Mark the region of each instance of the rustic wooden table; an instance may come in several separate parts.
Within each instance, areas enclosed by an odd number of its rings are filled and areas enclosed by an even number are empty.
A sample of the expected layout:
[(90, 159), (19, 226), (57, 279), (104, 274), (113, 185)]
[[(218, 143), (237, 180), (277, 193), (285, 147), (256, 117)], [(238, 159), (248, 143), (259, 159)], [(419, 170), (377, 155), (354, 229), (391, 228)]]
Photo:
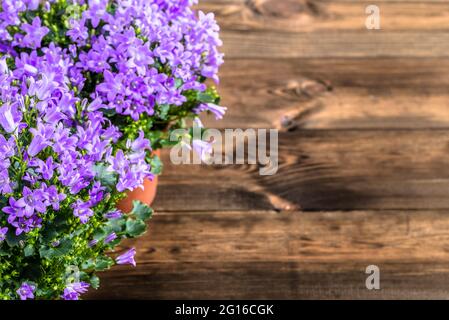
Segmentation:
[[(210, 127), (229, 128), (280, 128), (280, 170), (275, 176), (260, 177), (257, 166), (174, 166), (168, 162), (168, 153), (164, 154), (166, 166), (155, 205), (157, 213), (150, 224), (150, 231), (141, 239), (125, 244), (137, 246), (137, 268), (117, 267), (103, 274), (101, 290), (90, 294), (90, 298), (134, 299), (279, 298), (449, 298), (449, 0), (377, 0), (381, 15), (381, 30), (367, 30), (365, 8), (374, 1), (353, 0), (202, 0), (201, 8), (215, 12), (222, 27), (226, 63), (222, 69), (220, 90), (229, 113), (223, 122), (207, 121)], [(374, 264), (381, 269), (381, 291), (368, 291), (365, 286), (365, 267)], [(290, 128), (283, 128), (280, 121), (285, 116), (293, 119)]]

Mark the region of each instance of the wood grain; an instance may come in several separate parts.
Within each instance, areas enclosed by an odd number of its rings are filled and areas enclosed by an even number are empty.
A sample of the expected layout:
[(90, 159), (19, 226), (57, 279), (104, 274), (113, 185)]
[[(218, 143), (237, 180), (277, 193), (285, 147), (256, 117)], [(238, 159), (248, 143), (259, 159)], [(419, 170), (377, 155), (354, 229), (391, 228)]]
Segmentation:
[(382, 31), (424, 31), (447, 30), (449, 26), (449, 1), (352, 1), (280, 0), (233, 0), (231, 1), (202, 1), (200, 8), (207, 12), (214, 12), (223, 30), (246, 31), (310, 32), (325, 31), (366, 31), (365, 22), (366, 18), (365, 9), (368, 5), (376, 4), (380, 9)]
[(449, 167), (447, 163), (449, 152), (449, 135), (448, 130), (298, 130), (280, 134), (279, 159), (280, 164), (278, 174), (263, 177), (259, 175), (258, 167), (249, 165), (218, 166), (192, 165), (179, 166), (170, 164), (168, 152), (163, 155), (166, 167), (162, 176), (155, 205), (157, 209), (166, 211), (217, 210), (294, 210), (300, 208), (309, 210), (398, 209), (449, 209)]
[[(449, 236), (449, 211), (388, 212), (371, 212), (367, 211), (307, 213), (303, 212), (247, 212), (212, 213), (188, 212), (181, 215), (176, 213), (160, 213), (155, 216), (148, 236), (127, 245), (137, 244), (138, 250), (138, 267), (134, 269), (123, 267), (104, 274), (102, 289), (98, 292), (92, 292), (90, 297), (111, 299), (125, 297), (135, 299), (209, 299), (301, 298), (404, 298), (404, 296), (418, 298), (447, 298), (449, 281), (448, 254)], [(381, 269), (382, 290), (372, 292), (365, 288), (365, 268), (373, 263)]]
[[(279, 171), (275, 176), (260, 176), (256, 165), (176, 166), (169, 161), (169, 151), (162, 153), (165, 166), (154, 206), (157, 213), (150, 225), (150, 231), (143, 238), (124, 243), (137, 248), (137, 268), (119, 267), (102, 274), (102, 288), (87, 295), (92, 299), (371, 299), (449, 298), (449, 290), (449, 21), (449, 0), (380, 0), (375, 2), (381, 9), (381, 30), (366, 30), (364, 8), (373, 2), (346, 0), (202, 0), (199, 8), (215, 13), (222, 29), (226, 62), (220, 73), (221, 83), (219, 88), (229, 112), (222, 123), (206, 118), (206, 125), (213, 128), (276, 128), (280, 130)], [(381, 269), (381, 291), (370, 291), (365, 288), (365, 268), (373, 263)]]
[(389, 32), (366, 30), (367, 31), (354, 33), (349, 31), (332, 32), (299, 33), (277, 32), (261, 32), (245, 31), (245, 41), (241, 41), (241, 32), (235, 31), (224, 31), (221, 36), (225, 44), (224, 49), (228, 58), (259, 58), (270, 59), (275, 58), (279, 59), (294, 58), (374, 58), (378, 57), (405, 58), (426, 58), (449, 57), (449, 33), (444, 31), (426, 32)]
[(222, 104), (228, 106), (228, 112), (223, 121), (215, 121), (212, 116), (207, 119), (206, 124), (212, 128), (281, 128), (282, 119), (288, 118), (294, 126), (304, 129), (332, 129), (425, 128), (447, 128), (449, 124), (449, 59), (379, 59), (234, 59), (222, 67), (220, 91), (223, 97)]

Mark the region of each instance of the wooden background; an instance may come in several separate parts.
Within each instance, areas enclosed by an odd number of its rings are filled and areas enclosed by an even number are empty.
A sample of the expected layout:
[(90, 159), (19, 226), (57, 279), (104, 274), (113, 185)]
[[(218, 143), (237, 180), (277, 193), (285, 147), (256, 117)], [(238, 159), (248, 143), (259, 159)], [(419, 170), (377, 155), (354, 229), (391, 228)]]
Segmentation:
[[(102, 275), (102, 288), (88, 297), (99, 299), (167, 299), (267, 298), (271, 299), (336, 298), (449, 298), (449, 0), (372, 0), (203, 0), (200, 8), (215, 12), (222, 27), (226, 62), (221, 72), (223, 104), (230, 108), (223, 122), (207, 121), (210, 127), (227, 128), (280, 128), (280, 170), (275, 176), (259, 177), (257, 166), (174, 166), (169, 163), (168, 154), (164, 155), (166, 165), (155, 206), (157, 214), (150, 224), (150, 231), (141, 239), (125, 244), (137, 246), (137, 268), (117, 267)], [(381, 30), (366, 30), (365, 25), (365, 6), (377, 3), (381, 12)], [(365, 268), (372, 264), (379, 266), (381, 273), (381, 291), (370, 291), (365, 288)], [(291, 119), (287, 126), (282, 126), (282, 117)]]

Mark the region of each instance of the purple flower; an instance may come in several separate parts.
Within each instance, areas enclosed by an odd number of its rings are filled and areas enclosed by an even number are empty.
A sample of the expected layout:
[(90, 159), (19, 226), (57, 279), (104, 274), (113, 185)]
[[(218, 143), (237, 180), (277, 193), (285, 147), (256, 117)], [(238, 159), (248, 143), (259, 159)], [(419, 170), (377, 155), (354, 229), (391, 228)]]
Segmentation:
[(6, 206), (2, 208), (2, 211), (9, 215), (8, 220), (9, 224), (10, 223), (15, 219), (18, 217), (22, 217), (24, 216), (24, 212), (21, 206), (18, 205), (16, 199), (15, 201), (14, 197), (10, 197), (8, 201), (9, 201), (9, 206)]
[(117, 240), (117, 236), (116, 233), (112, 232), (114, 233), (109, 234), (104, 240), (104, 243), (107, 244), (115, 240), (116, 238)]
[(213, 152), (213, 141), (211, 142), (204, 141), (199, 139), (193, 139), (192, 142), (192, 146), (187, 145), (188, 148), (193, 150), (201, 159), (201, 161), (206, 162), (208, 161), (210, 157)]
[(11, 183), (8, 170), (6, 169), (2, 169), (4, 170), (0, 170), (0, 193), (4, 195), (7, 194), (12, 193), (13, 191), (11, 185)]
[(78, 199), (76, 203), (71, 206), (74, 210), (73, 212), (74, 216), (79, 218), (81, 223), (85, 224), (89, 221), (90, 217), (94, 215), (94, 213), (89, 206), (89, 203), (83, 201)]
[(223, 107), (210, 103), (206, 104), (202, 104), (198, 107), (195, 110), (196, 113), (205, 112), (203, 111), (208, 111), (214, 114), (216, 119), (218, 120), (223, 118), (224, 114), (225, 114), (227, 109), (226, 107)]
[(116, 211), (112, 211), (105, 214), (104, 217), (107, 219), (116, 219), (121, 218), (123, 214), (122, 213), (120, 210), (114, 210)]
[(98, 241), (99, 240), (94, 239), (92, 240), (88, 243), (88, 247), (91, 248), (97, 245)]
[(33, 138), (28, 148), (28, 154), (32, 157), (36, 156), (39, 153), (45, 148), (51, 144), (51, 140), (53, 137), (55, 128), (50, 125), (46, 125), (39, 123), (37, 129), (33, 128), (29, 129), (32, 134), (33, 132)]
[(64, 290), (63, 296), (62, 296), (64, 300), (77, 300), (79, 299), (79, 295), (84, 293), (88, 291), (88, 289), (90, 286), (88, 283), (84, 282), (76, 282), (68, 285)]
[(15, 205), (23, 209), (26, 217), (31, 217), (34, 213), (36, 211), (40, 213), (46, 213), (46, 208), (45, 201), (46, 201), (44, 192), (38, 189), (36, 190), (32, 190), (25, 186), (23, 189), (23, 197), (18, 200)]
[(35, 17), (33, 20), (31, 25), (26, 23), (22, 25), (22, 30), (26, 32), (26, 34), (21, 41), (21, 47), (28, 47), (34, 49), (40, 48), (42, 39), (50, 30), (46, 27), (41, 27), (41, 21), (39, 17)]
[(30, 218), (22, 217), (15, 218), (12, 222), (8, 220), (11, 224), (13, 226), (17, 229), (15, 233), (17, 237), (18, 236), (23, 233), (28, 233), (32, 230), (41, 227), (42, 219), (35, 215), (31, 217)]
[(151, 145), (149, 140), (144, 138), (144, 132), (142, 131), (139, 132), (139, 137), (133, 141), (128, 140), (127, 144), (128, 148), (132, 148), (130, 149), (135, 152), (139, 152), (145, 150), (151, 150)]
[(59, 211), (60, 207), (60, 202), (61, 202), (66, 199), (66, 195), (63, 193), (58, 193), (57, 187), (53, 185), (47, 188), (46, 187), (44, 183), (45, 196), (46, 202), (46, 206), (52, 206), (53, 210), (58, 211)]
[(8, 227), (5, 227), (1, 228), (0, 226), (0, 243), (6, 239), (6, 235), (8, 231)]
[(127, 92), (127, 88), (125, 87), (123, 83), (124, 79), (124, 75), (122, 74), (118, 74), (114, 76), (110, 71), (106, 70), (104, 73), (104, 83), (98, 85), (97, 88), (98, 91), (106, 94), (109, 101), (113, 101), (118, 94), (122, 94)]
[(29, 162), (31, 166), (36, 166), (37, 168), (37, 172), (41, 174), (43, 179), (46, 180), (50, 180), (53, 176), (55, 167), (54, 165), (53, 158), (49, 156), (45, 162), (39, 159), (35, 159)]
[(34, 299), (34, 296), (35, 286), (27, 283), (23, 283), (19, 289), (16, 292), (19, 296), (21, 300)]
[(96, 28), (101, 20), (106, 18), (107, 16), (106, 8), (108, 3), (108, 0), (90, 0), (88, 1), (89, 5), (89, 10), (83, 12), (83, 17), (87, 19), (90, 19), (93, 27)]
[(17, 104), (4, 103), (0, 108), (0, 124), (7, 133), (11, 133), (15, 131), (19, 126), (22, 119), (22, 114), (18, 109), (18, 108)]
[(116, 258), (116, 263), (120, 265), (126, 264), (130, 264), (131, 265), (136, 266), (136, 263), (134, 259), (136, 252), (135, 248), (133, 248), (121, 255)]
[(0, 134), (0, 159), (3, 159), (8, 158), (14, 155), (15, 154), (15, 150), (16, 144), (14, 138), (15, 137), (10, 137), (7, 141), (4, 136)]
[(102, 201), (104, 196), (104, 192), (106, 188), (102, 186), (100, 182), (96, 181), (93, 186), (91, 190), (89, 190), (89, 194), (90, 198), (89, 201), (89, 205), (92, 207), (96, 205)]
[(67, 34), (72, 40), (73, 41), (80, 45), (83, 45), (88, 38), (88, 30), (86, 26), (85, 25), (85, 19), (77, 20), (74, 19), (70, 20), (70, 25), (71, 29), (67, 32)]

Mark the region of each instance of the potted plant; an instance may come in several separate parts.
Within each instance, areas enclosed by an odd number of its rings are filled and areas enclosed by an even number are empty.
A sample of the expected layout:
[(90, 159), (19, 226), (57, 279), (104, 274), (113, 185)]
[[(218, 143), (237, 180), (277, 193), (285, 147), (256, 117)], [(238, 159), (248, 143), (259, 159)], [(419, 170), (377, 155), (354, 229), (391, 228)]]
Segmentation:
[(124, 239), (140, 236), (147, 228), (145, 222), (153, 213), (149, 206), (154, 195), (142, 194), (142, 188), (148, 192), (155, 183), (155, 178), (162, 169), (157, 150), (178, 143), (169, 139), (172, 130), (184, 128), (202, 112), (212, 112), (219, 120), (226, 110), (219, 106), (219, 95), (207, 79), (218, 81), (217, 72), (224, 59), (218, 48), (221, 44), (218, 35), (219, 29), (212, 14), (205, 14), (192, 8), (196, 0), (56, 0), (50, 1), (28, 0), (1, 0), (0, 25), (0, 299), (77, 299), (91, 287), (97, 288), (100, 283), (96, 273), (117, 264), (135, 265), (135, 248), (114, 254), (114, 249)]

